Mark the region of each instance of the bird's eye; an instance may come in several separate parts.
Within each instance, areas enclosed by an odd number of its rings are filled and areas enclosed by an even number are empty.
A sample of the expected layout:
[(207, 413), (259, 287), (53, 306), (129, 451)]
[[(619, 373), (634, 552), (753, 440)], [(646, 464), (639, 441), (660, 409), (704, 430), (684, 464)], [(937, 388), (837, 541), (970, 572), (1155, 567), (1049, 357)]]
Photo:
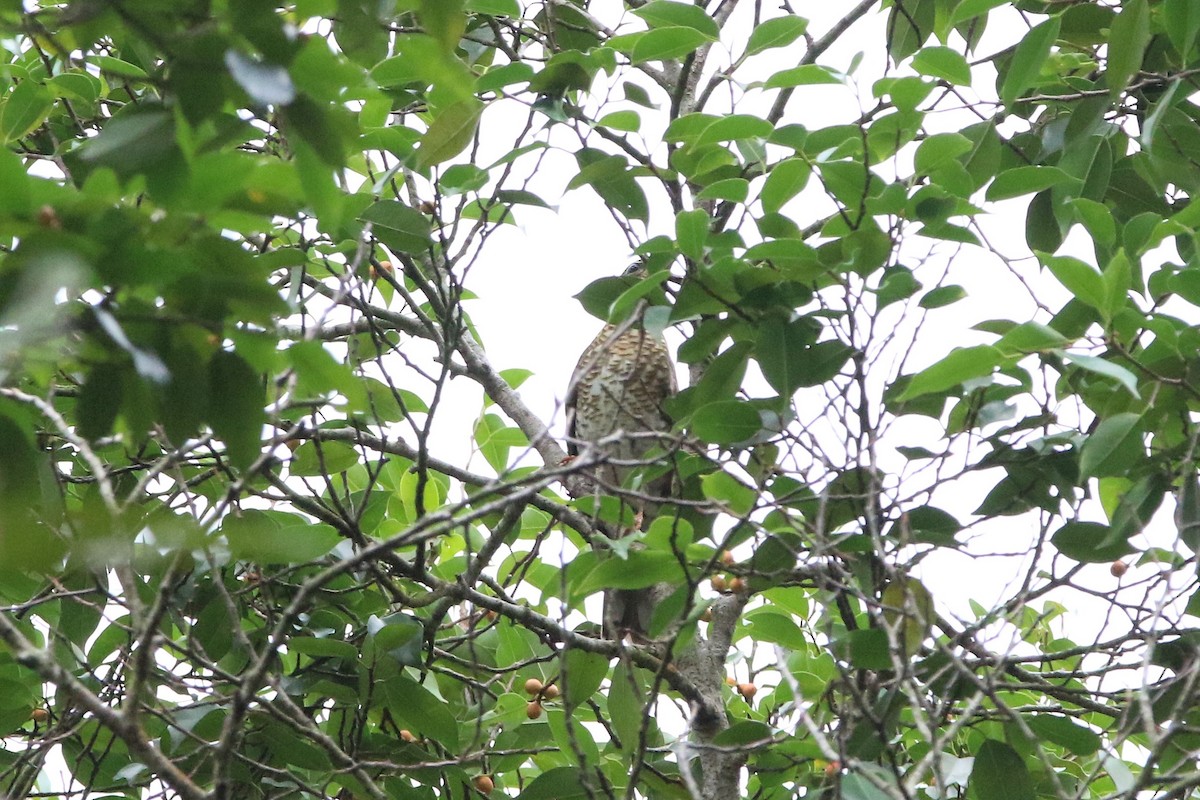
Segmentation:
[(622, 275), (625, 276), (635, 275), (644, 269), (644, 265), (640, 262), (634, 262), (625, 268)]

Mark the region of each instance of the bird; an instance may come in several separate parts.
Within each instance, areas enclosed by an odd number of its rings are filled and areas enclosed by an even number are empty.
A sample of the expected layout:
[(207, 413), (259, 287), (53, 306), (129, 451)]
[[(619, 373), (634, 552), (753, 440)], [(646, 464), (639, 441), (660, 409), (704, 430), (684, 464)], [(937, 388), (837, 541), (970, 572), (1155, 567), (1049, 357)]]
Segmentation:
[[(673, 423), (663, 410), (663, 402), (678, 391), (674, 365), (665, 342), (644, 329), (641, 309), (628, 321), (605, 325), (583, 352), (573, 373), (566, 400), (569, 456), (577, 456), (588, 446), (599, 447), (605, 460), (594, 474), (600, 490), (620, 488), (660, 442), (653, 434), (669, 433)], [(604, 632), (607, 638), (646, 641), (655, 605), (663, 598), (661, 586), (611, 591), (605, 593)], [(669, 472), (640, 486), (630, 502), (641, 527), (648, 527), (659, 504), (647, 498), (668, 498), (674, 478)], [(645, 276), (644, 266), (635, 263), (624, 274)]]

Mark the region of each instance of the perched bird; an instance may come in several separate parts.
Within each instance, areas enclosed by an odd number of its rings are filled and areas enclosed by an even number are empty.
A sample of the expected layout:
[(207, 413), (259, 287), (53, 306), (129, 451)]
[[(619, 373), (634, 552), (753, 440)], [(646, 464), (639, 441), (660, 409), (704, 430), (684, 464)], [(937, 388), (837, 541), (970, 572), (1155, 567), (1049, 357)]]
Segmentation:
[[(614, 439), (602, 445), (604, 455), (625, 464), (605, 463), (594, 474), (602, 490), (619, 488), (659, 442), (656, 437), (644, 435), (670, 431), (671, 422), (662, 409), (662, 402), (677, 391), (674, 366), (664, 342), (645, 330), (640, 315), (623, 323), (606, 325), (584, 351), (576, 366), (567, 396), (568, 452), (575, 457), (588, 445), (596, 445), (606, 439)], [(646, 640), (655, 604), (662, 599), (658, 586), (641, 589), (608, 591), (605, 596), (604, 635), (617, 639), (629, 635), (636, 640)], [(673, 479), (669, 473), (637, 488), (630, 502), (644, 526), (650, 522), (659, 505), (646, 497), (669, 497)], [(636, 274), (643, 268), (636, 264), (625, 274)]]

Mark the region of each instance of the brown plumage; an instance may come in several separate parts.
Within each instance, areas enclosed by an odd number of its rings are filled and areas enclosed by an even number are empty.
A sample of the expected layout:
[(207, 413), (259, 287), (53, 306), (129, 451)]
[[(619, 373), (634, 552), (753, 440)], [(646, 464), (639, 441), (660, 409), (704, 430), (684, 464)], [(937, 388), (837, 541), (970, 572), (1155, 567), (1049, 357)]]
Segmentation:
[[(638, 319), (629, 324), (605, 326), (585, 350), (575, 370), (567, 400), (568, 452), (577, 456), (587, 444), (595, 444), (618, 433), (626, 434), (604, 445), (604, 456), (629, 463), (641, 460), (660, 443), (656, 437), (636, 434), (669, 432), (671, 424), (662, 409), (662, 403), (677, 390), (674, 367), (664, 342), (646, 332)], [(642, 589), (611, 590), (605, 594), (604, 625), (605, 635), (613, 639), (626, 635), (645, 642), (654, 608), (663, 595), (661, 586)], [(596, 477), (601, 486), (620, 487), (638, 465), (609, 463), (597, 468)], [(638, 494), (663, 497), (670, 495), (672, 476), (668, 474), (637, 489)], [(647, 526), (659, 504), (632, 499)]]

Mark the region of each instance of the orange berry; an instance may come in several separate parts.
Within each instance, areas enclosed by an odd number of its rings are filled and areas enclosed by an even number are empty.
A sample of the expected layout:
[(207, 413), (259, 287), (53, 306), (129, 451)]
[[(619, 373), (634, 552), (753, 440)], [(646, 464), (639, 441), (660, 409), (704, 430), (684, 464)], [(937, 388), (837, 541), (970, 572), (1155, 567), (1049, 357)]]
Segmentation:
[(538, 678), (530, 678), (525, 682), (524, 687), (526, 693), (530, 695), (536, 695), (543, 691), (544, 685)]
[(1119, 578), (1126, 574), (1128, 567), (1126, 563), (1120, 560), (1116, 560), (1110, 566), (1110, 573), (1115, 577)]
[(473, 780), (473, 784), (476, 790), (484, 794), (490, 794), (494, 788), (494, 781), (489, 775), (478, 775)]
[(739, 594), (745, 591), (746, 587), (746, 583), (744, 579), (735, 576), (729, 580), (728, 585), (730, 593)]
[(711, 608), (706, 608), (700, 617), (701, 621), (708, 623), (712, 621), (713, 617)]
[(535, 720), (541, 717), (543, 712), (543, 707), (537, 700), (527, 703), (526, 714), (530, 720)]
[(835, 760), (825, 764), (824, 771), (826, 776), (831, 778), (841, 771), (841, 766), (840, 761)]
[(555, 684), (550, 684), (545, 686), (541, 693), (543, 698), (553, 700), (557, 698), (560, 694), (559, 688)]
[(720, 560), (724, 565), (729, 566), (733, 565), (735, 562), (734, 555), (729, 551), (727, 550), (722, 552), (720, 556)]
[(738, 683), (737, 688), (738, 692), (746, 699), (748, 700), (754, 697), (757, 692), (757, 688), (755, 684), (747, 682), (745, 683)]
[(728, 586), (726, 579), (720, 575), (716, 575), (711, 578), (710, 582), (713, 590), (723, 594), (727, 590)]
[(46, 709), (38, 707), (31, 710), (30, 719), (36, 723), (42, 723), (49, 719), (49, 713)]
[(404, 742), (411, 743), (415, 742), (417, 738), (410, 730), (404, 729), (400, 729), (400, 737)]
[(731, 676), (726, 676), (725, 681), (728, 686), (733, 687), (738, 686), (736, 679)]

